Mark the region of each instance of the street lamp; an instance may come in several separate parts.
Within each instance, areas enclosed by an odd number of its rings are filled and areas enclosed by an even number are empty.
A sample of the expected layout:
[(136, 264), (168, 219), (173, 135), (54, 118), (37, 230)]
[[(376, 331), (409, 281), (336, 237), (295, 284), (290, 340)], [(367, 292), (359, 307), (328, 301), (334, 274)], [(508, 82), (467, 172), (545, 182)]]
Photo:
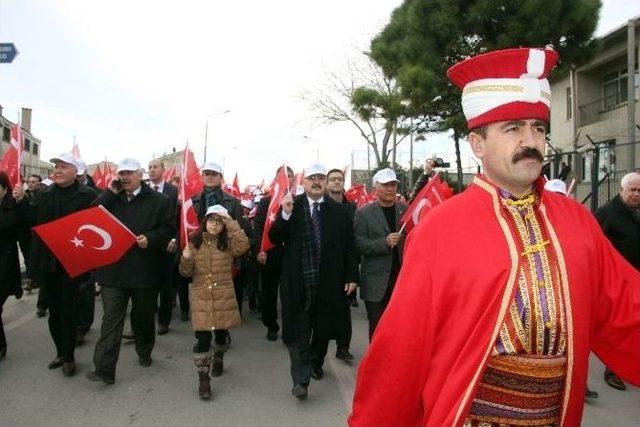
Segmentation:
[(303, 135), (303, 138), (308, 140), (309, 141), (315, 142), (316, 146), (316, 163), (319, 163), (319, 141), (306, 135)]
[(226, 114), (231, 112), (232, 111), (227, 109), (227, 110), (220, 112), (212, 113), (206, 116), (205, 119), (205, 132), (204, 153), (204, 162), (206, 162), (207, 154), (208, 131), (208, 119), (211, 117)]

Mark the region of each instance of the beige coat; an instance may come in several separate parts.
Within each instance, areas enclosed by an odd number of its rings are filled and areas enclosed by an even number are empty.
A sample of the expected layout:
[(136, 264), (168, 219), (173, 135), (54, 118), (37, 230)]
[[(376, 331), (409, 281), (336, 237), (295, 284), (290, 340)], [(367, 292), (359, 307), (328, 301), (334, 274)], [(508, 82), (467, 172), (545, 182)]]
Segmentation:
[(191, 243), (189, 244), (192, 255), (188, 260), (182, 257), (179, 265), (180, 273), (186, 277), (193, 277), (189, 292), (190, 300), (191, 321), (193, 329), (197, 331), (221, 329), (226, 329), (240, 325), (241, 321), (236, 299), (232, 277), (233, 258), (240, 257), (248, 250), (250, 245), (248, 238), (235, 220), (231, 220), (226, 223), (229, 240), (229, 248), (225, 251), (221, 251), (217, 248), (215, 238), (205, 232), (203, 236), (203, 243), (199, 249), (195, 249)]

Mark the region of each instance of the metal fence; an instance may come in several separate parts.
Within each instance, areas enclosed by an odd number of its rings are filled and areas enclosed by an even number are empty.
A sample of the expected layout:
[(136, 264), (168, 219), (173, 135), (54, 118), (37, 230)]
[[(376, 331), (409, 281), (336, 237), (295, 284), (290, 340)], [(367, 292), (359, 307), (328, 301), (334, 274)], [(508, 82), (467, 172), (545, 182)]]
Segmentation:
[(618, 93), (582, 105), (578, 107), (580, 115), (580, 125), (584, 126), (612, 118), (619, 112), (615, 111), (626, 105), (626, 93)]

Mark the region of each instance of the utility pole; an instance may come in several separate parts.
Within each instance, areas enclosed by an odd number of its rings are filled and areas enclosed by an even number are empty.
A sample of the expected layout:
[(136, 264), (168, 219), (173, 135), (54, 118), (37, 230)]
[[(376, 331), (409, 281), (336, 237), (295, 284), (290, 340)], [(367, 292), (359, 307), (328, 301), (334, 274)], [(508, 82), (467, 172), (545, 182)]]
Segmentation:
[(627, 94), (627, 116), (629, 133), (628, 162), (628, 172), (632, 172), (636, 169), (635, 154), (636, 131), (635, 120), (635, 55), (636, 23), (635, 19), (628, 20), (627, 60), (627, 77), (628, 81)]

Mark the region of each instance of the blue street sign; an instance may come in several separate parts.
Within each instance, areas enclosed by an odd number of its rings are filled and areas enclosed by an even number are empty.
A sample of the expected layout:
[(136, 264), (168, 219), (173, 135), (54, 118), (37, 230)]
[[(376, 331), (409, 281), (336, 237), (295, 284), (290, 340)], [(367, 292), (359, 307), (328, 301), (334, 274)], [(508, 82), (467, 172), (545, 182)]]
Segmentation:
[(17, 55), (18, 51), (13, 43), (0, 43), (0, 63), (11, 63)]

